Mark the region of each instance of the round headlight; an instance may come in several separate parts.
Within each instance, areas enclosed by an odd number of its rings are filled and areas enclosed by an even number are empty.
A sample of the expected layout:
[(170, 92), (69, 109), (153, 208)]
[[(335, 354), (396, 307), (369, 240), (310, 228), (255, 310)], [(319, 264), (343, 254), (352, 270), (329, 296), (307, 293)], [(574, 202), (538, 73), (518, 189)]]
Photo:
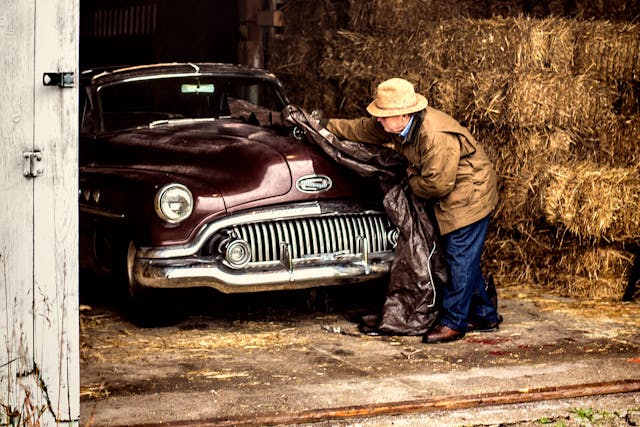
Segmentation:
[(160, 218), (167, 222), (174, 224), (182, 221), (189, 217), (193, 209), (193, 198), (191, 192), (184, 185), (173, 183), (165, 186), (160, 189), (156, 196), (156, 211)]
[(225, 260), (231, 268), (237, 269), (241, 268), (247, 265), (251, 259), (251, 251), (249, 243), (242, 239), (238, 239), (232, 241), (227, 244), (225, 251)]

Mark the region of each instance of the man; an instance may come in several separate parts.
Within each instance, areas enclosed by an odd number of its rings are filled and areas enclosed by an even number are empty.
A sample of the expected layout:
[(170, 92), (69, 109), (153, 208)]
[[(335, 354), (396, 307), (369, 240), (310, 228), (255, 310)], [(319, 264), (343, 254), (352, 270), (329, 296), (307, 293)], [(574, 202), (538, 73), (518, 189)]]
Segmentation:
[(386, 145), (403, 154), (408, 161), (408, 182), (415, 195), (431, 202), (444, 249), (449, 278), (442, 295), (442, 311), (438, 324), (423, 336), (423, 343), (446, 342), (462, 338), (468, 330), (496, 331), (500, 321), (495, 304), (487, 294), (485, 280), (481, 270), (480, 261), (490, 216), (498, 201), (497, 180), (492, 165), (484, 151), (467, 129), (445, 113), (428, 106), (427, 98), (414, 92), (413, 84), (403, 79), (393, 78), (378, 85), (375, 99), (366, 107), (372, 118), (344, 119), (330, 119), (326, 128), (339, 138), (353, 141)]

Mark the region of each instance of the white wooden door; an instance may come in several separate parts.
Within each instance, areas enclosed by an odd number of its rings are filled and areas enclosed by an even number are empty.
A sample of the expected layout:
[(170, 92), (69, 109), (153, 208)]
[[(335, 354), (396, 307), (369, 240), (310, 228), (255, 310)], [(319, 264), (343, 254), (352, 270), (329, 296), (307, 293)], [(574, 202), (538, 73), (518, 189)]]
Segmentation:
[(2, 86), (0, 105), (0, 316), (0, 425), (77, 425), (79, 417), (79, 351), (77, 221), (77, 83), (70, 88), (43, 85), (43, 74), (50, 72), (72, 72), (78, 80), (78, 30), (79, 0), (4, 0), (0, 9), (0, 71)]

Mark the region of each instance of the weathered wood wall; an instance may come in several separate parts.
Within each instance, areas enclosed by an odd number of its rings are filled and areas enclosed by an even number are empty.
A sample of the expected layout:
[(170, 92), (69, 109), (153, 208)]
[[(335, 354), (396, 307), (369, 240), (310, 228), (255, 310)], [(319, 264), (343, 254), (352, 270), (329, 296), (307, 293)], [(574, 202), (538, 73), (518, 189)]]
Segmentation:
[[(77, 242), (77, 85), (69, 89), (43, 85), (43, 73), (69, 71), (77, 76), (79, 0), (6, 0), (0, 10), (0, 56), (4, 59), (0, 64), (3, 91), (0, 103), (0, 142), (2, 149), (0, 161), (0, 353), (0, 425), (76, 425), (79, 418), (79, 358)], [(43, 172), (34, 177), (24, 176), (24, 152), (41, 151)]]

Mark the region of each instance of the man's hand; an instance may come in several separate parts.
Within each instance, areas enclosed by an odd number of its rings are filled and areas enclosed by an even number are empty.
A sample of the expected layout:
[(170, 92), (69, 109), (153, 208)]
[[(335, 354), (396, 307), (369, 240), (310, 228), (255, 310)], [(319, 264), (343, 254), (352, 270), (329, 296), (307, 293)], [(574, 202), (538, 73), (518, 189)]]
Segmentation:
[(411, 165), (407, 167), (407, 174), (408, 178), (410, 178), (415, 175), (419, 175), (419, 171), (412, 165)]

